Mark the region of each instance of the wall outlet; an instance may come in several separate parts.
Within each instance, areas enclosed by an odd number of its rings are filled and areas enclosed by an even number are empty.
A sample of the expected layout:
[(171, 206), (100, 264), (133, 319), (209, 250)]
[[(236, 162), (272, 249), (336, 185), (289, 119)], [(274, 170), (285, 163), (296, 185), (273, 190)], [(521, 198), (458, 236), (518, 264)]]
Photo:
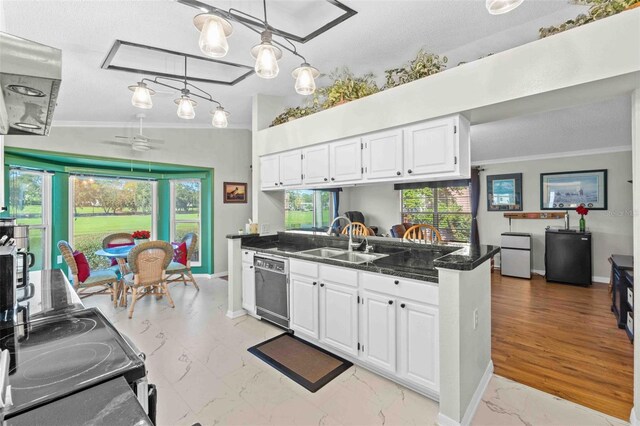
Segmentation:
[(57, 258), (57, 263), (60, 264), (63, 262), (62, 255), (58, 255)]
[(479, 317), (478, 310), (476, 307), (473, 312), (473, 329), (476, 330), (478, 326), (479, 321)]

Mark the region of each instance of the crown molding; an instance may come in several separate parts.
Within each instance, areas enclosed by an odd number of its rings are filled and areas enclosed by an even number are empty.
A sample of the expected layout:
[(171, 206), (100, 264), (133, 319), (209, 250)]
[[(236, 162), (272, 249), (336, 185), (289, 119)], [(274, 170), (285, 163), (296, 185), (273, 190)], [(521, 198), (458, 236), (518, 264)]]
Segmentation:
[[(54, 120), (52, 124), (53, 128), (69, 127), (84, 128), (119, 128), (138, 127), (139, 123), (134, 121), (126, 122), (110, 122), (88, 121), (58, 121)], [(170, 129), (206, 129), (214, 131), (221, 130), (250, 130), (250, 125), (242, 126), (228, 127), (224, 129), (220, 129), (214, 128), (210, 123), (195, 123), (191, 124), (171, 123), (155, 123), (143, 122), (143, 129), (153, 128)]]
[(542, 160), (571, 157), (582, 156), (606, 154), (611, 153), (631, 151), (633, 147), (630, 145), (623, 146), (619, 146), (593, 149), (571, 151), (554, 153), (548, 153), (535, 155), (504, 158), (487, 160), (475, 161), (470, 162), (472, 166), (482, 166), (494, 164), (498, 164), (518, 162)]

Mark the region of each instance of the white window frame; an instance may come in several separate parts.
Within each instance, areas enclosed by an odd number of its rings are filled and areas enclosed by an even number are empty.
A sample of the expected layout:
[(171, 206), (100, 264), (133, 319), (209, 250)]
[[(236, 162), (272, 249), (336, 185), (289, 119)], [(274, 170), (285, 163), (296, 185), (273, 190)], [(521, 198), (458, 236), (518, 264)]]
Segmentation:
[[(318, 214), (322, 215), (321, 210), (319, 210), (318, 202), (320, 197), (319, 192), (327, 192), (331, 193), (331, 191), (324, 191), (321, 189), (315, 190), (301, 189), (296, 190), (287, 190), (290, 191), (311, 191), (313, 194), (312, 198), (313, 202), (312, 213), (312, 227), (315, 231), (311, 231), (296, 229), (287, 230), (285, 231), (298, 232), (318, 232), (319, 227), (317, 225), (318, 220), (317, 219)], [(329, 201), (329, 225), (334, 218), (334, 201), (332, 196)], [(285, 213), (286, 211), (286, 205), (285, 207)], [(285, 229), (286, 227), (286, 221), (285, 223)]]
[[(198, 249), (199, 257), (198, 261), (191, 261), (191, 266), (194, 267), (202, 266), (202, 258), (203, 254), (202, 249), (202, 240), (201, 236), (202, 232), (202, 179), (194, 178), (186, 178), (182, 179), (170, 179), (170, 237), (171, 241), (176, 241), (176, 236), (175, 232), (177, 223), (197, 223), (200, 235), (198, 235)], [(194, 180), (198, 180), (200, 187), (200, 194), (198, 206), (198, 220), (176, 220), (176, 193), (175, 186), (176, 182), (185, 181), (191, 181)]]

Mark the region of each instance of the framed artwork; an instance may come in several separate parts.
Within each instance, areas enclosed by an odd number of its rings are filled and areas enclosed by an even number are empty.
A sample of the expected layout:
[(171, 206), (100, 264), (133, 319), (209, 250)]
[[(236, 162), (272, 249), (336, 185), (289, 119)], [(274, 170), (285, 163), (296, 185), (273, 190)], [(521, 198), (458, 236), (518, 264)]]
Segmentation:
[(543, 173), (540, 176), (540, 186), (541, 190), (540, 201), (542, 211), (543, 210), (574, 209), (579, 206), (582, 205), (591, 210), (607, 210), (607, 169), (602, 170), (576, 171), (569, 172)]
[(224, 195), (223, 203), (247, 203), (247, 183), (231, 182), (223, 182), (223, 197)]
[(513, 173), (515, 174), (487, 175), (487, 211), (523, 211), (522, 200), (522, 173)]

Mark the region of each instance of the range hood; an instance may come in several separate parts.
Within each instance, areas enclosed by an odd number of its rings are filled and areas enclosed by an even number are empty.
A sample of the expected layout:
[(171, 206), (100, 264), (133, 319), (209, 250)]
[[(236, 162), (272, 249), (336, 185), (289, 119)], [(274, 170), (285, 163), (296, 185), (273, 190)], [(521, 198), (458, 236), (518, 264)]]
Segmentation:
[(61, 50), (17, 37), (0, 31), (0, 135), (48, 135), (61, 82)]

